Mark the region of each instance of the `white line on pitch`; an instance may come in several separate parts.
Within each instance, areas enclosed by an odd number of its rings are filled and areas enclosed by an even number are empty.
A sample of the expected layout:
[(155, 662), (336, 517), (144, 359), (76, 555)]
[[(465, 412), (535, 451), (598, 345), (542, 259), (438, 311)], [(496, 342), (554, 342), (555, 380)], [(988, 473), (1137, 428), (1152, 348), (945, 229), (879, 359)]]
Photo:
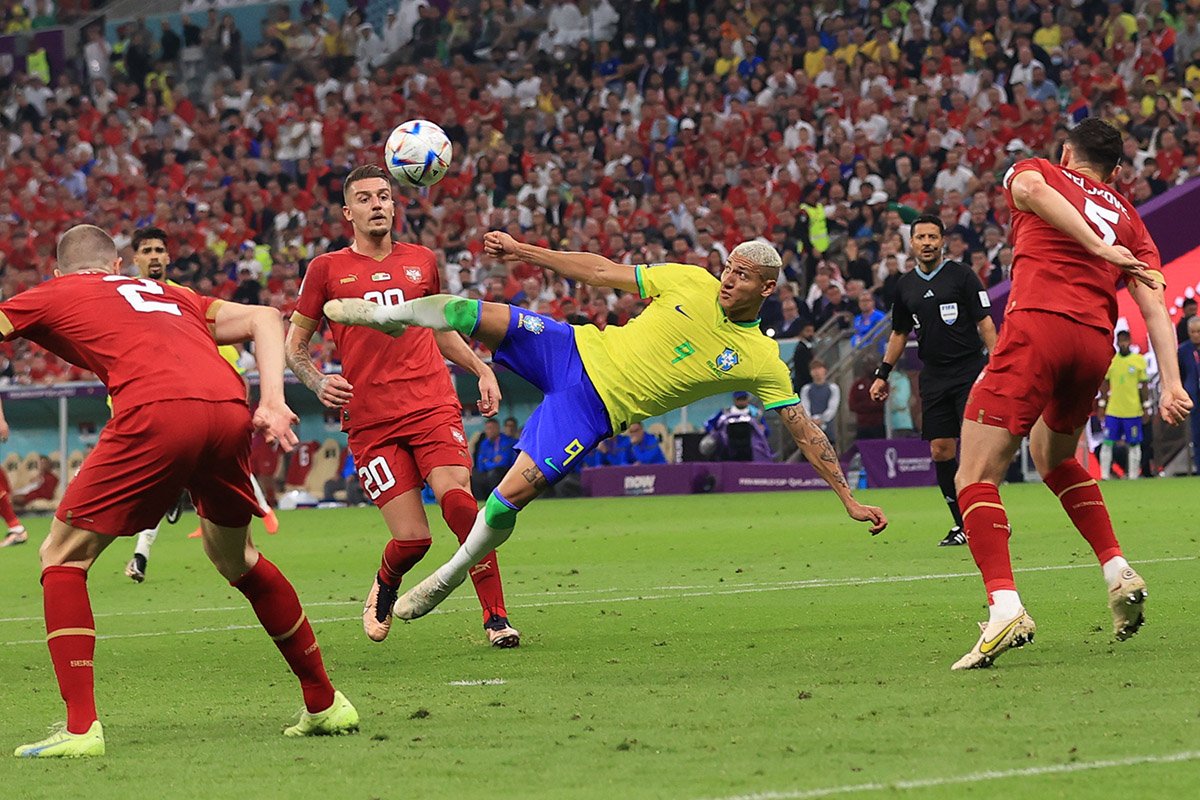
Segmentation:
[(449, 681), (447, 685), (452, 686), (467, 687), (482, 686), (505, 685), (507, 680), (498, 679), (466, 680), (461, 680)]
[[(533, 608), (560, 605), (589, 604), (597, 602), (625, 602), (638, 599), (659, 599), (672, 596), (689, 597), (786, 590), (793, 588), (829, 588), (848, 585), (865, 585), (965, 578), (979, 575), (974, 571), (965, 572), (896, 576), (855, 577), (743, 583), (653, 586), (643, 591), (655, 593), (672, 593), (665, 595), (639, 595), (626, 597), (525, 603), (512, 606)], [(245, 609), (245, 605), (233, 606), (95, 613), (94, 618), (110, 618), (197, 613), (235, 612)], [(636, 588), (622, 587), (601, 588), (519, 593), (506, 593), (509, 598), (549, 598), (587, 594), (601, 594), (642, 591)], [(1014, 572), (1025, 573), (1095, 568), (1091, 561), (1085, 563), (1016, 568)], [(1200, 555), (1137, 560), (1138, 565), (1193, 561), (1198, 560)], [(356, 606), (362, 601), (323, 601), (302, 603), (307, 608)], [(0, 618), (0, 623), (42, 622), (43, 616)], [(458, 602), (475, 603), (472, 595), (452, 595), (446, 602)], [(691, 590), (701, 590), (695, 594), (673, 594)]]
[[(718, 589), (661, 593), (666, 587), (650, 587), (646, 593), (615, 597), (584, 598), (512, 604), (511, 608), (517, 609), (617, 603), (656, 600), (722, 596), (806, 589), (901, 583), (976, 577), (978, 572), (964, 572), (901, 576), (883, 576), (731, 585)], [(98, 639), (144, 638), (148, 637), (256, 629), (257, 625), (232, 625), (194, 628), (185, 630), (98, 635)], [(1095, 568), (1091, 563), (1017, 568), (1016, 573), (1043, 572)], [(1140, 560), (1139, 564), (1165, 563), (1198, 560), (1196, 556)], [(0, 646), (44, 643), (44, 638), (22, 640), (0, 641)], [(315, 623), (342, 622), (361, 618), (356, 616), (311, 620)], [(150, 612), (112, 613), (108, 616), (115, 617), (141, 615)], [(41, 617), (28, 617), (0, 621), (41, 621)], [(474, 604), (474, 597), (451, 597), (447, 602), (458, 599)], [(349, 604), (338, 602), (307, 604), (312, 606)], [(237, 606), (226, 609), (230, 611), (244, 610), (246, 606)], [(598, 591), (638, 591), (626, 589), (603, 589)], [(158, 613), (181, 614), (185, 611), (163, 611)], [(443, 609), (432, 612), (448, 610), (463, 612), (468, 609)], [(554, 596), (552, 592), (532, 596)]]
[(1185, 762), (1200, 760), (1200, 751), (1184, 751), (1170, 754), (1134, 756), (1128, 758), (1065, 763), (1004, 770), (991, 770), (963, 775), (890, 782), (875, 782), (799, 790), (771, 791), (726, 797), (719, 800), (816, 800), (827, 797), (875, 792), (932, 788), (1026, 777), (1063, 774), (1122, 767)]

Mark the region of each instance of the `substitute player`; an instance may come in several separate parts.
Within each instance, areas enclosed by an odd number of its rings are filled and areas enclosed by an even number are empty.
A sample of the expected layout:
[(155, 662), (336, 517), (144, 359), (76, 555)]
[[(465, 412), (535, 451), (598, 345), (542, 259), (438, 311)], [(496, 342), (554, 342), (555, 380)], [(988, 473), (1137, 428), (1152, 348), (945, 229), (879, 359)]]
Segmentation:
[(852, 519), (870, 522), (873, 535), (888, 524), (882, 510), (855, 501), (827, 437), (802, 408), (775, 342), (761, 334), (758, 316), (763, 300), (774, 292), (782, 260), (770, 244), (744, 241), (731, 252), (720, 280), (699, 267), (681, 264), (627, 266), (590, 253), (554, 251), (518, 242), (504, 232), (491, 232), (485, 235), (485, 252), (492, 257), (548, 268), (570, 280), (609, 287), (655, 300), (646, 311), (623, 327), (573, 326), (509, 305), (438, 295), (386, 306), (360, 300), (335, 300), (325, 305), (326, 316), (345, 324), (363, 325), (403, 336), (406, 324), (462, 333), (485, 343), (497, 360), (544, 391), (545, 397), (528, 421), (518, 443), (519, 457), (487, 500), (469, 536), (450, 561), (398, 599), (394, 610), (403, 620), (426, 614), (465, 579), (470, 566), (512, 534), (518, 512), (550, 485), (562, 479), (602, 441), (637, 422), (708, 396), (742, 390), (756, 393), (767, 409), (776, 409), (803, 453), (839, 496)]
[[(448, 526), (461, 543), (470, 533), (478, 508), (470, 488), (471, 457), (462, 424), (461, 410), (445, 358), (479, 377), (479, 410), (489, 417), (497, 411), (501, 394), (494, 375), (457, 333), (414, 330), (396, 338), (331, 322), (330, 328), (342, 362), (342, 375), (324, 375), (312, 361), (308, 344), (323, 319), (322, 305), (333, 298), (365, 298), (388, 307), (440, 292), (440, 273), (434, 254), (423, 246), (393, 242), (394, 202), (389, 174), (378, 166), (360, 166), (349, 174), (344, 184), (344, 216), (354, 229), (352, 246), (314, 258), (307, 269), (287, 340), (288, 365), (327, 407), (339, 408), (364, 491), (379, 508), (392, 535), (368, 594), (363, 614), (364, 631), (372, 641), (384, 641), (390, 629), (393, 606), (402, 577), (426, 554), (432, 542), (421, 496), (422, 486), (429, 483)], [(496, 557), (490, 552), (471, 573), (483, 612), (484, 627), (492, 646), (518, 647), (521, 634), (509, 624)]]
[(1030, 452), (1038, 471), (1102, 564), (1116, 638), (1125, 640), (1143, 624), (1146, 584), (1124, 558), (1097, 483), (1074, 457), (1081, 432), (1090, 415), (1093, 401), (1111, 361), (1112, 330), (1117, 316), (1117, 286), (1124, 280), (1144, 317), (1163, 377), (1160, 414), (1167, 423), (1178, 424), (1192, 405), (1180, 382), (1177, 362), (1165, 355), (1173, 349), (1174, 334), (1163, 295), (1158, 252), (1136, 210), (1108, 187), (1122, 156), (1122, 135), (1112, 126), (1092, 116), (1069, 131), (1058, 166), (1040, 158), (1017, 162), (1004, 177), (1003, 188), (1013, 214), (1014, 267), (1012, 292), (998, 346), (968, 400), (962, 434), (962, 457), (956, 481), (969, 545), (983, 577), (989, 604), (989, 618), (976, 645), (951, 669), (987, 667), (1006, 650), (1030, 642), (1037, 627), (1022, 604), (1014, 582), (1008, 547), (1010, 526), (997, 489), (1023, 436), (1030, 435)]
[(1118, 352), (1113, 356), (1100, 391), (1099, 405), (1104, 424), (1105, 436), (1100, 453), (1101, 474), (1104, 480), (1111, 479), (1111, 472), (1114, 443), (1124, 440), (1128, 447), (1127, 474), (1130, 479), (1140, 478), (1141, 472), (1143, 427), (1153, 409), (1148, 390), (1147, 362), (1143, 355), (1131, 352), (1131, 335), (1127, 329), (1116, 333)]
[[(113, 416), (63, 496), (40, 553), (48, 647), (67, 712), (66, 726), (45, 739), (16, 749), (20, 757), (100, 756), (105, 752), (104, 732), (96, 712), (92, 677), (96, 630), (85, 580), (90, 566), (115, 537), (146, 528), (160, 518), (186, 488), (191, 493), (203, 523), (205, 552), (223, 577), (246, 596), (263, 626), (299, 679), (306, 709), (298, 723), (284, 731), (290, 736), (352, 732), (358, 728), (358, 712), (329, 682), (314, 634), (291, 584), (255, 547), (249, 537), (249, 519), (260, 511), (249, 482), (250, 433), (256, 428), (288, 450), (297, 440), (290, 427), (297, 419), (283, 400), (283, 336), (277, 315), (270, 309), (225, 303), (153, 281), (117, 275), (121, 260), (112, 239), (98, 227), (77, 224), (58, 243), (56, 277), (0, 304), (0, 331), (6, 339), (20, 336), (95, 374), (105, 383), (113, 402)], [(262, 371), (261, 402), (252, 418), (240, 378), (215, 351), (216, 342), (254, 340)]]
[(968, 393), (986, 361), (986, 352), (995, 348), (996, 330), (989, 312), (991, 302), (975, 271), (963, 263), (943, 258), (944, 224), (937, 215), (922, 215), (911, 223), (911, 240), (917, 267), (900, 278), (892, 311), (893, 329), (870, 391), (873, 400), (882, 401), (889, 395), (888, 378), (902, 354), (911, 331), (917, 330), (918, 353), (923, 365), (919, 380), (922, 409), (922, 437), (929, 442), (938, 483), (955, 523), (938, 546), (966, 545), (954, 481), (957, 468), (957, 441)]
[[(162, 229), (155, 227), (145, 227), (135, 231), (131, 240), (134, 264), (142, 278), (159, 281), (191, 291), (192, 290), (166, 278), (166, 269), (170, 261), (168, 236)], [(158, 534), (161, 522), (156, 522), (154, 526), (137, 533), (134, 555), (126, 565), (124, 574), (138, 584), (145, 580), (151, 548)], [(268, 505), (256, 480), (251, 476), (253, 488), (264, 513), (263, 520), (268, 533), (275, 534), (278, 529), (278, 521), (273, 509)], [(229, 345), (217, 346), (218, 353), (237, 371), (242, 374), (238, 364), (239, 355), (237, 348)], [(180, 499), (166, 515), (169, 522), (173, 523), (178, 520)], [(202, 533), (198, 530), (192, 536), (197, 539)]]

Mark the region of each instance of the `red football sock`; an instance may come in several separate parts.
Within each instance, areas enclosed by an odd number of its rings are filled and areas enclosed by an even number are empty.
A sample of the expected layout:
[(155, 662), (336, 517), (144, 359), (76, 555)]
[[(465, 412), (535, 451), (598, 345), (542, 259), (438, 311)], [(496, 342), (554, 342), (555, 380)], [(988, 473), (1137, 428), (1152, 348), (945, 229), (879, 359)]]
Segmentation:
[(383, 583), (394, 588), (399, 586), (404, 575), (422, 559), (429, 549), (432, 543), (430, 538), (419, 540), (389, 540), (383, 552), (378, 578)]
[(961, 509), (969, 548), (983, 577), (990, 604), (992, 593), (998, 590), (1016, 590), (1010, 559), (1008, 542), (1011, 532), (996, 484), (981, 482), (965, 486), (958, 494), (958, 502)]
[(48, 645), (61, 695), (67, 706), (67, 732), (79, 734), (85, 733), (97, 718), (94, 695), (94, 676), (95, 626), (86, 585), (87, 572), (79, 567), (54, 566), (45, 568), (42, 574), (43, 595)]
[(258, 562), (249, 572), (231, 584), (246, 596), (263, 627), (273, 640), (300, 683), (308, 712), (320, 712), (332, 706), (334, 690), (325, 670), (316, 637), (291, 584), (275, 565), (260, 555)]
[[(484, 623), (488, 621), (494, 613), (507, 618), (503, 590), (496, 554), (494, 549), (472, 568), (469, 573), (475, 587), (483, 612)], [(460, 543), (464, 542), (474, 525), (478, 512), (476, 501), (468, 491), (457, 488), (444, 493), (441, 504), (444, 519)]]
[(21, 527), (21, 522), (14, 510), (11, 500), (11, 487), (4, 470), (0, 468), (0, 513), (10, 529)]
[(1075, 458), (1066, 460), (1045, 476), (1044, 481), (1048, 488), (1056, 494), (1072, 522), (1093, 549), (1101, 564), (1114, 557), (1123, 555), (1118, 542), (1097, 481), (1082, 467)]

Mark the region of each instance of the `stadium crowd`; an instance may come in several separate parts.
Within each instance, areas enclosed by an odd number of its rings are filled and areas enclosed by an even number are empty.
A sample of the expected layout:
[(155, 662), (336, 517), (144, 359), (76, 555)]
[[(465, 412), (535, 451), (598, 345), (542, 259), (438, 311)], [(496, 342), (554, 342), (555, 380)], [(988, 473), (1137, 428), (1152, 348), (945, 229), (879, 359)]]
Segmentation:
[[(627, 263), (683, 261), (717, 271), (733, 244), (759, 236), (779, 248), (787, 277), (763, 310), (764, 331), (787, 337), (831, 322), (858, 336), (889, 307), (899, 275), (912, 267), (905, 224), (922, 211), (938, 213), (947, 226), (949, 256), (971, 263), (987, 286), (1005, 280), (1011, 260), (1001, 178), (1013, 161), (1032, 155), (1052, 157), (1068, 126), (1091, 114), (1116, 123), (1129, 133), (1117, 189), (1139, 203), (1199, 173), (1200, 23), (1190, 5), (1152, 0), (1048, 2), (832, 2), (570, 0), (399, 1), (376, 27), (356, 7), (336, 18), (319, 2), (273, 7), (255, 41), (215, 8), (185, 15), (181, 27), (132, 21), (110, 42), (98, 26), (86, 31), (82, 57), (47, 83), (37, 74), (13, 74), (0, 91), (6, 147), (0, 147), (0, 278), (5, 298), (50, 277), (57, 233), (80, 220), (99, 224), (126, 246), (137, 226), (158, 225), (173, 238), (170, 278), (209, 294), (293, 311), (306, 262), (320, 252), (348, 245), (340, 182), (355, 164), (379, 161), (385, 137), (400, 120), (425, 117), (441, 124), (455, 144), (452, 172), (432, 190), (403, 192), (399, 237), (431, 247), (444, 265), (444, 291), (522, 304), (573, 322), (622, 325), (642, 309), (638, 297), (574, 285), (527, 265), (490, 263), (482, 254), (482, 233), (498, 227), (543, 246), (591, 250)], [(0, 375), (16, 383), (45, 383), (90, 377), (41, 351), (5, 344)], [(328, 339), (313, 344), (319, 365), (336, 360)], [(32, 20), (46, 4), (25, 3)]]

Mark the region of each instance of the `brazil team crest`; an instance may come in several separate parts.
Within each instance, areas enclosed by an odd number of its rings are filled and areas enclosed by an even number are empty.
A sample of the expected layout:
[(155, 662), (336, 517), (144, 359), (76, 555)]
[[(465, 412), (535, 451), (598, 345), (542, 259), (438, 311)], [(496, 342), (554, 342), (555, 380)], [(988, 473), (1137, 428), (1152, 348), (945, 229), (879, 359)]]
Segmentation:
[(542, 333), (544, 329), (544, 320), (539, 317), (521, 314), (519, 318), (519, 323), (522, 328), (536, 335)]
[(739, 357), (736, 351), (727, 347), (723, 352), (716, 357), (715, 362), (717, 367), (723, 372), (728, 372), (739, 363)]

